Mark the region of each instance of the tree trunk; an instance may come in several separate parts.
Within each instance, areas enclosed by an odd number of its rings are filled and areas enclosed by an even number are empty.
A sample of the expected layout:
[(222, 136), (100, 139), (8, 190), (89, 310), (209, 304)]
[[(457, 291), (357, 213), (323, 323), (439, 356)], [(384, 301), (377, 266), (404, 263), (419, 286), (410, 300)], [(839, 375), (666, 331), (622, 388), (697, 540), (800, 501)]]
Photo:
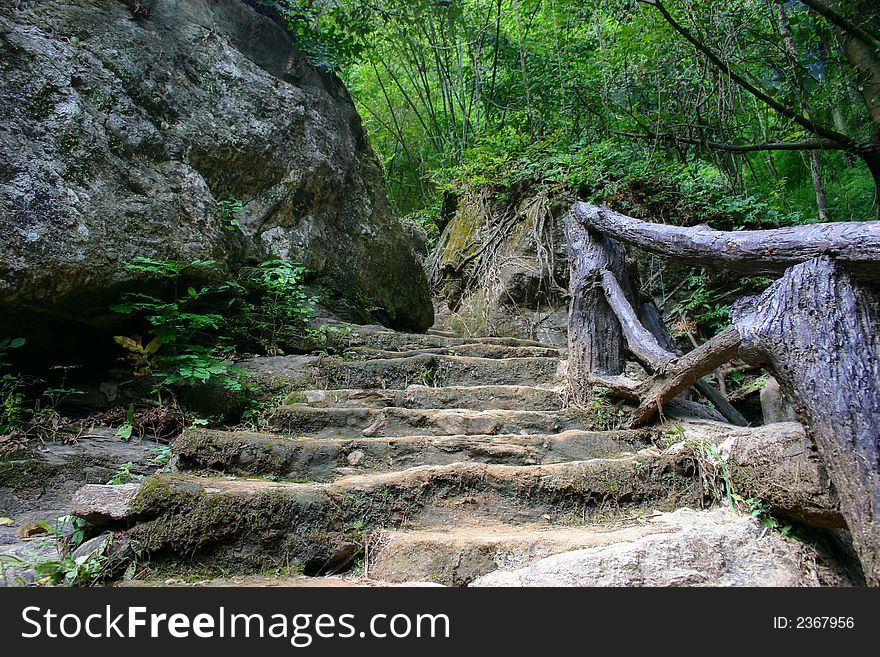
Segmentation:
[[(651, 253), (672, 258), (686, 264), (728, 269), (750, 275), (779, 275), (792, 266), (819, 256), (830, 255), (850, 270), (868, 279), (880, 280), (880, 221), (815, 224), (769, 230), (745, 231), (717, 231), (705, 226), (687, 228), (646, 222), (617, 213), (607, 208), (577, 202), (572, 209), (573, 217), (587, 228), (638, 247)], [(880, 152), (876, 161), (876, 175), (880, 178)]]
[(829, 221), (831, 217), (821, 175), (821, 165), (819, 152), (814, 150), (808, 153), (809, 157), (811, 176), (817, 203), (818, 215), (820, 221), (825, 222)]
[(569, 307), (569, 378), (572, 395), (577, 403), (585, 403), (590, 395), (590, 380), (593, 375), (618, 375), (624, 372), (626, 362), (623, 336), (620, 324), (606, 301), (601, 279), (603, 271), (609, 270), (624, 276), (623, 249), (617, 242), (604, 236), (591, 236), (585, 228), (569, 214), (563, 219), (569, 254), (570, 280), (569, 287), (571, 295)]
[(875, 198), (874, 203), (878, 218), (880, 220), (880, 146), (878, 146), (878, 151), (867, 154), (860, 155), (860, 158), (865, 162), (868, 167), (873, 179), (875, 191)]
[[(872, 141), (875, 149), (854, 153), (865, 162), (871, 172), (875, 188), (875, 209), (880, 220), (880, 53), (875, 40), (872, 44), (868, 38), (864, 39), (838, 28), (837, 33), (838, 40), (849, 64), (857, 73), (858, 90), (867, 109), (873, 130)], [(873, 15), (875, 24), (880, 22), (876, 6), (872, 1), (867, 0), (856, 4), (861, 6), (861, 13), (866, 17)]]
[(733, 309), (734, 324), (743, 341), (738, 355), (750, 363), (764, 365), (771, 369), (815, 443), (838, 494), (842, 514), (847, 522), (867, 580), (871, 585), (880, 585), (880, 290), (857, 280), (829, 257), (820, 257), (793, 267), (760, 296), (741, 300)]
[[(780, 3), (776, 6), (779, 27), (794, 78), (796, 95), (802, 112), (805, 116), (812, 117), (802, 77), (799, 72), (801, 63), (793, 36), (789, 27), (784, 4)], [(811, 149), (808, 154), (812, 181), (816, 198), (819, 220), (825, 222), (831, 220), (826, 196), (822, 179), (819, 152)]]

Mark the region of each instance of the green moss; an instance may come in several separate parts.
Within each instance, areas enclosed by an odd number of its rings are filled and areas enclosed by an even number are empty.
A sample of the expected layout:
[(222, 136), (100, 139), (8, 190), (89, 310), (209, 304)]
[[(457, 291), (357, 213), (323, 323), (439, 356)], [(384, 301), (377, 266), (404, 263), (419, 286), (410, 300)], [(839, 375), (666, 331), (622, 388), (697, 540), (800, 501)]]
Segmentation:
[(60, 474), (60, 468), (49, 464), (39, 459), (12, 461), (7, 460), (0, 462), (0, 487), (7, 487), (17, 491), (41, 487), (45, 484), (47, 480)]

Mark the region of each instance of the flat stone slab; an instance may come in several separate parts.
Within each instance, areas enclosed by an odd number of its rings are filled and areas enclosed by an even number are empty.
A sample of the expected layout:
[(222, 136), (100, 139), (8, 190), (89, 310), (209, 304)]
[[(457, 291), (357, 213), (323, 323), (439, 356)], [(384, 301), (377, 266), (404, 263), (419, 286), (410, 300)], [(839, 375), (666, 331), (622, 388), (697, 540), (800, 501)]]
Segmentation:
[(820, 566), (807, 566), (810, 547), (767, 530), (751, 517), (732, 513), (723, 508), (700, 512), (685, 508), (646, 521), (662, 531), (634, 538), (630, 537), (610, 545), (567, 552), (541, 559), (526, 567), (513, 570), (497, 570), (475, 580), (470, 586), (496, 587), (550, 586), (554, 587), (637, 586), (661, 587), (684, 586), (779, 587), (845, 584), (836, 573)]
[(139, 482), (119, 485), (107, 485), (91, 484), (83, 486), (75, 493), (71, 502), (71, 513), (92, 522), (105, 522), (109, 520), (121, 520), (130, 517), (130, 504), (135, 497), (141, 485)]

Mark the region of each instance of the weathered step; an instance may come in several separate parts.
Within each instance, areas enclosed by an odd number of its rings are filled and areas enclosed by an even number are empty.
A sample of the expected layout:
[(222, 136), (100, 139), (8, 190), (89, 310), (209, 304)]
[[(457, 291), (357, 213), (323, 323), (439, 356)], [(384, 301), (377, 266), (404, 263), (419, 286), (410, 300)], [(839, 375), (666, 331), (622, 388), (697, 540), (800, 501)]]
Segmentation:
[(457, 334), (454, 332), (445, 330), (430, 328), (426, 331), (430, 335), (452, 338), (457, 337)]
[(412, 385), (425, 385), (430, 387), (508, 385), (551, 387), (562, 384), (566, 361), (552, 358), (535, 357), (496, 359), (426, 354), (415, 356), (351, 361), (340, 358), (296, 355), (256, 357), (237, 362), (236, 366), (249, 373), (253, 381), (274, 388), (284, 385), (300, 389), (358, 389), (375, 388), (400, 390)]
[(288, 404), (304, 403), (316, 407), (356, 407), (379, 408), (389, 407), (434, 409), (451, 408), (478, 410), (497, 409), (501, 410), (528, 409), (538, 411), (562, 410), (563, 406), (562, 394), (558, 389), (529, 386), (460, 386), (432, 387), (421, 385), (413, 385), (401, 390), (375, 389), (308, 390), (296, 390), (287, 400)]
[(441, 436), (413, 436), (390, 438), (342, 439), (287, 438), (276, 435), (189, 428), (173, 445), (174, 453), (179, 457), (178, 468), (209, 470), (244, 476), (272, 476), (289, 480), (325, 481), (339, 475), (354, 472), (384, 472), (424, 465), (444, 465), (465, 461), (512, 465), (534, 465), (606, 457), (642, 450), (652, 444), (652, 434), (646, 431), (589, 432), (571, 431), (553, 435)]
[(384, 408), (342, 407), (323, 408), (300, 404), (279, 406), (267, 419), (267, 427), (270, 431), (292, 436), (309, 436), (317, 438), (354, 437), (372, 437), (426, 435), (445, 436), (450, 435), (549, 434), (571, 429), (592, 429), (590, 413), (576, 409), (557, 411), (434, 409), (388, 407)]
[(371, 325), (346, 325), (340, 324), (338, 328), (342, 330), (341, 339), (347, 348), (367, 347), (380, 350), (393, 351), (407, 351), (423, 349), (448, 347), (471, 344), (477, 344), (518, 347), (557, 348), (553, 345), (531, 340), (507, 337), (460, 337), (450, 332), (419, 334), (396, 332), (381, 326)]
[(366, 533), (381, 528), (394, 529), (473, 524), (553, 521), (565, 523), (597, 522), (656, 508), (663, 510), (700, 503), (702, 492), (691, 471), (676, 459), (648, 450), (626, 457), (534, 466), (511, 466), (468, 463), (420, 467), (392, 473), (343, 477), (331, 484), (295, 484), (260, 480), (194, 477), (177, 474), (155, 475), (143, 481), (135, 494), (118, 486), (86, 486), (74, 496), (72, 512), (108, 529), (128, 529), (128, 537), (138, 541), (153, 563), (176, 562), (178, 568), (194, 562), (201, 571), (233, 567), (237, 573), (264, 570), (270, 562), (304, 566), (307, 574), (322, 572), (364, 544)]
[(323, 361), (318, 367), (315, 387), (331, 389), (338, 388), (388, 388), (403, 389), (410, 385), (419, 383), (432, 386), (495, 385), (552, 385), (560, 381), (560, 360), (545, 358), (490, 359), (458, 356), (438, 356), (425, 354), (411, 357), (350, 362), (330, 360)]
[(484, 525), (446, 528), (442, 527), (413, 531), (376, 531), (370, 538), (369, 560), (365, 565), (367, 577), (391, 583), (414, 581), (433, 582), (450, 586), (464, 586), (481, 576), (500, 570), (509, 571), (528, 566), (539, 559), (579, 549), (594, 548), (631, 541), (664, 530), (660, 525), (634, 522), (636, 515), (630, 522), (588, 527), (559, 527), (549, 523), (521, 525)]
[(530, 357), (553, 358), (559, 358), (561, 354), (559, 348), (542, 346), (515, 346), (478, 343), (466, 343), (468, 344), (407, 350), (386, 350), (369, 347), (357, 347), (350, 349), (347, 353), (373, 359), (380, 358), (401, 358), (426, 354), (500, 359), (505, 358), (526, 358)]

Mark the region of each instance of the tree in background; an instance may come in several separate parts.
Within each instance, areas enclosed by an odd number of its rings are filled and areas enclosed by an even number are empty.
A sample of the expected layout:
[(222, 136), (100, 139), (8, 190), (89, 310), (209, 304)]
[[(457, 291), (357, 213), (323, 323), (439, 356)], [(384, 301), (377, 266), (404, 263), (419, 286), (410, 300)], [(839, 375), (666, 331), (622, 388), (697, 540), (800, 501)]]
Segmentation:
[(611, 177), (662, 166), (664, 175), (696, 180), (705, 187), (723, 183), (729, 196), (761, 199), (762, 206), (796, 221), (863, 219), (876, 210), (880, 177), (880, 11), (871, 0), (733, 0), (723, 3), (706, 0), (597, 0), (575, 3), (558, 0), (277, 0), (271, 3), (283, 14), (305, 50), (345, 79), (363, 116), (366, 129), (385, 166), (392, 201), (401, 214), (438, 208), (438, 190), (453, 179), (496, 180), (508, 173), (588, 192), (576, 172), (604, 168)]

